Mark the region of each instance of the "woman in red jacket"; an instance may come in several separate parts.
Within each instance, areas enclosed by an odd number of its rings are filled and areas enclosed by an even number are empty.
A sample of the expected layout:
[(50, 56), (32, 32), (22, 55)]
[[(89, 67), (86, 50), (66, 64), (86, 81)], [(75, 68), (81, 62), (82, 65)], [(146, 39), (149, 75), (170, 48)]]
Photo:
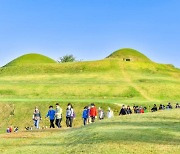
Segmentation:
[(95, 122), (95, 118), (97, 117), (97, 110), (94, 104), (91, 104), (90, 112), (91, 122)]

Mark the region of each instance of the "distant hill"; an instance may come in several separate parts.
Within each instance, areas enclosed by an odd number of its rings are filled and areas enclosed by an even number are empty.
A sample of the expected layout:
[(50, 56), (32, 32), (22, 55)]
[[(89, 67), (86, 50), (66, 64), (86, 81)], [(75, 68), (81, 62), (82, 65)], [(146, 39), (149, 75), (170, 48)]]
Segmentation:
[(118, 50), (109, 55), (107, 58), (116, 58), (120, 59), (124, 61), (132, 61), (147, 62), (151, 62), (151, 60), (147, 57), (141, 53), (136, 50), (129, 48), (124, 48), (119, 50)]
[(33, 64), (44, 64), (55, 63), (57, 62), (52, 59), (46, 56), (40, 54), (32, 53), (31, 54), (27, 54), (19, 57), (8, 63), (6, 66), (14, 66), (18, 65)]

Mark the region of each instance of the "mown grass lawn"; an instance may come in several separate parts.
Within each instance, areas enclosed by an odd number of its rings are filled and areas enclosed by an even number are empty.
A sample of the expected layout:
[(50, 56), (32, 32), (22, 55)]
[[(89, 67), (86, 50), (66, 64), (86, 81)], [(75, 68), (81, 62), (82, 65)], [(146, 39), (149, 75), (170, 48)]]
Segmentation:
[(99, 121), (94, 124), (87, 125), (87, 126), (78, 128), (57, 130), (58, 129), (49, 129), (44, 131), (22, 132), (17, 133), (13, 134), (0, 134), (0, 152), (3, 153), (45, 153), (43, 154), (50, 153), (148, 153), (146, 154), (155, 153), (167, 153), (178, 154), (180, 150), (180, 109), (173, 110), (168, 110), (160, 112), (152, 113), (148, 113), (141, 115), (140, 114), (136, 115), (134, 114), (129, 116), (117, 117), (103, 121)]

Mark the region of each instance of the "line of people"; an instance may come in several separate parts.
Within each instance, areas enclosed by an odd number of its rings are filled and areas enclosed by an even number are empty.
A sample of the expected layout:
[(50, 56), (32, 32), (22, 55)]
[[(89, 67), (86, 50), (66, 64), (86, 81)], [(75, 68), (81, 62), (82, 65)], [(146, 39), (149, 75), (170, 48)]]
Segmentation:
[[(59, 104), (60, 103), (56, 103), (56, 108), (54, 111), (52, 104), (50, 107), (49, 105), (49, 110), (46, 116), (46, 118), (49, 118), (50, 122), (50, 128), (55, 128), (55, 126), (56, 124), (57, 128), (61, 128), (63, 126), (61, 125), (62, 119), (62, 109)], [(67, 106), (66, 113), (66, 126), (68, 127), (72, 127), (73, 121), (73, 120), (75, 117), (75, 113), (73, 107), (71, 103), (70, 102)], [(33, 119), (35, 128), (39, 129), (39, 124), (40, 120), (42, 120), (40, 111), (39, 111), (38, 107), (35, 107), (35, 109), (33, 115)], [(54, 123), (55, 121), (55, 124)]]
[[(94, 103), (93, 103), (89, 106), (85, 106), (83, 111), (82, 114), (83, 124), (86, 125), (86, 124), (95, 122), (95, 120), (97, 117), (98, 115), (99, 120), (101, 120), (105, 118), (105, 112), (99, 107), (98, 111)], [(54, 111), (53, 106), (49, 106), (49, 110), (46, 116), (46, 118), (49, 118), (50, 122), (50, 128), (55, 128), (55, 126), (56, 124), (57, 128), (61, 128), (63, 126), (61, 125), (62, 119), (62, 109), (59, 105), (59, 103), (56, 103), (56, 108)], [(73, 120), (75, 119), (76, 115), (74, 111), (73, 107), (71, 103), (70, 102), (67, 106), (66, 113), (66, 126), (68, 127), (72, 127), (73, 125)], [(35, 107), (35, 109), (33, 115), (33, 119), (35, 128), (39, 129), (39, 125), (41, 119), (42, 120), (41, 114), (38, 108), (39, 107)], [(109, 106), (106, 116), (107, 114), (107, 118), (110, 118), (114, 116), (113, 111), (112, 111)], [(29, 127), (25, 129), (27, 130), (31, 130), (32, 128)], [(55, 124), (54, 123), (55, 121)]]
[(96, 108), (94, 103), (93, 103), (89, 106), (85, 106), (82, 114), (83, 122), (84, 125), (91, 123), (94, 123), (95, 122), (95, 118), (96, 120), (98, 115), (99, 120), (103, 120), (106, 116), (107, 114), (107, 118), (112, 118), (114, 115), (113, 111), (109, 108), (111, 107), (108, 107), (107, 113), (106, 115), (104, 111), (100, 106), (98, 110), (96, 109), (98, 108)]
[[(85, 106), (83, 111), (82, 113), (83, 125), (89, 124), (90, 123), (94, 123), (97, 118), (100, 120), (104, 119), (105, 117), (110, 118), (112, 118), (114, 115), (113, 111), (112, 111), (109, 106), (108, 109), (106, 113), (104, 111), (100, 106), (98, 110), (97, 109), (94, 103), (90, 104), (92, 105), (86, 106)], [(46, 116), (47, 119), (49, 116), (50, 124), (50, 128), (55, 128), (55, 126), (56, 124), (57, 128), (61, 128), (63, 126), (61, 125), (62, 119), (62, 109), (59, 104), (60, 103), (56, 103), (56, 107), (57, 108), (53, 109), (53, 106), (49, 106), (49, 110)], [(139, 113), (144, 113), (148, 112), (146, 107), (138, 106), (134, 105), (133, 108), (133, 110), (131, 110), (130, 106), (125, 107), (125, 105), (122, 105), (122, 107), (120, 110), (119, 115), (128, 115), (134, 113), (138, 114)], [(73, 107), (71, 103), (70, 102), (67, 106), (66, 111), (66, 126), (68, 127), (72, 127), (73, 125), (73, 120), (75, 119), (76, 115), (74, 111)], [(34, 125), (38, 130), (39, 128), (39, 124), (40, 120), (42, 120), (40, 111), (39, 110), (36, 106), (33, 115)], [(160, 104), (159, 109), (160, 110), (168, 109), (172, 109), (172, 105), (169, 102), (167, 106)], [(154, 105), (150, 111), (153, 112), (157, 111), (158, 109), (155, 103)], [(180, 105), (177, 103), (175, 107), (176, 108), (180, 108)], [(55, 125), (54, 123), (55, 121)]]
[[(166, 110), (173, 109), (173, 108), (170, 102), (166, 105), (166, 106), (162, 104), (160, 104), (159, 109), (160, 110)], [(154, 104), (153, 109), (152, 107), (151, 111), (154, 112), (158, 111), (158, 108), (156, 104)], [(180, 108), (180, 105), (177, 103), (176, 102), (175, 108)]]
[[(49, 105), (49, 110), (46, 116), (46, 118), (49, 117), (50, 123), (50, 128), (55, 128), (55, 125), (59, 128), (63, 127), (61, 126), (62, 116), (62, 109), (59, 105), (59, 103), (56, 103), (56, 108), (54, 111), (52, 104), (50, 107)], [(36, 106), (33, 114), (33, 118), (31, 119), (33, 119), (35, 128), (39, 129), (39, 124), (41, 119), (42, 120), (41, 114), (37, 106)], [(54, 126), (54, 122), (55, 120), (55, 124)]]
[[(154, 105), (151, 109), (149, 106), (151, 112), (155, 112), (159, 110), (157, 109), (162, 110), (166, 110), (173, 109), (173, 108), (170, 102), (166, 105), (166, 106), (162, 104), (160, 104), (159, 109), (155, 103)], [(134, 105), (133, 108), (134, 113), (137, 114), (142, 113), (140, 114), (145, 113), (146, 113), (148, 112), (147, 107), (138, 106)], [(125, 105), (122, 105), (122, 107), (119, 113), (119, 115), (126, 115), (131, 114), (133, 113), (129, 105), (126, 109)], [(180, 106), (177, 102), (175, 108), (180, 108)]]

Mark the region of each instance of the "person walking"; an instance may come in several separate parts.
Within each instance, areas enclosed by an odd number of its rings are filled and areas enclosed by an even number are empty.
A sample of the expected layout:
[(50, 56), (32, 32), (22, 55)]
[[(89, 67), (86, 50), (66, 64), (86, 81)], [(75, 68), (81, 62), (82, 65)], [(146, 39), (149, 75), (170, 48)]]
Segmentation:
[(42, 120), (40, 111), (39, 110), (37, 106), (36, 106), (33, 114), (34, 126), (37, 128), (35, 129), (39, 129), (39, 125), (41, 119)]
[(55, 123), (58, 128), (59, 128), (63, 127), (61, 126), (62, 116), (62, 109), (59, 105), (59, 103), (56, 103), (55, 117), (56, 119)]
[(68, 127), (72, 127), (73, 120), (74, 116), (74, 113), (73, 106), (69, 103), (66, 110), (66, 126)]
[(95, 118), (97, 117), (97, 110), (94, 104), (93, 103), (91, 104), (90, 113), (91, 121), (92, 123), (95, 122)]
[(127, 106), (126, 112), (128, 115), (132, 114), (132, 110), (131, 110), (130, 106)]
[(172, 106), (170, 102), (169, 102), (167, 106), (166, 105), (166, 109), (172, 109)]
[(122, 105), (122, 107), (119, 113), (119, 115), (126, 115), (127, 114), (126, 109), (124, 105)]
[(110, 107), (108, 107), (107, 114), (107, 118), (111, 118), (115, 115), (114, 114)]
[(155, 103), (151, 110), (151, 112), (156, 112), (157, 111), (157, 107)]
[(75, 117), (75, 115), (73, 107), (71, 103), (70, 102), (67, 106), (66, 113), (66, 126), (68, 127), (72, 127), (73, 121), (73, 120)]
[(49, 106), (49, 110), (46, 116), (47, 117), (49, 117), (50, 123), (50, 128), (55, 128), (54, 122), (55, 118), (55, 109), (54, 111), (53, 106)]
[(104, 112), (102, 108), (100, 106), (98, 110), (99, 120), (105, 119), (104, 118)]
[(85, 106), (82, 114), (83, 121), (84, 127), (87, 123), (88, 117), (88, 107), (86, 105), (86, 108)]

